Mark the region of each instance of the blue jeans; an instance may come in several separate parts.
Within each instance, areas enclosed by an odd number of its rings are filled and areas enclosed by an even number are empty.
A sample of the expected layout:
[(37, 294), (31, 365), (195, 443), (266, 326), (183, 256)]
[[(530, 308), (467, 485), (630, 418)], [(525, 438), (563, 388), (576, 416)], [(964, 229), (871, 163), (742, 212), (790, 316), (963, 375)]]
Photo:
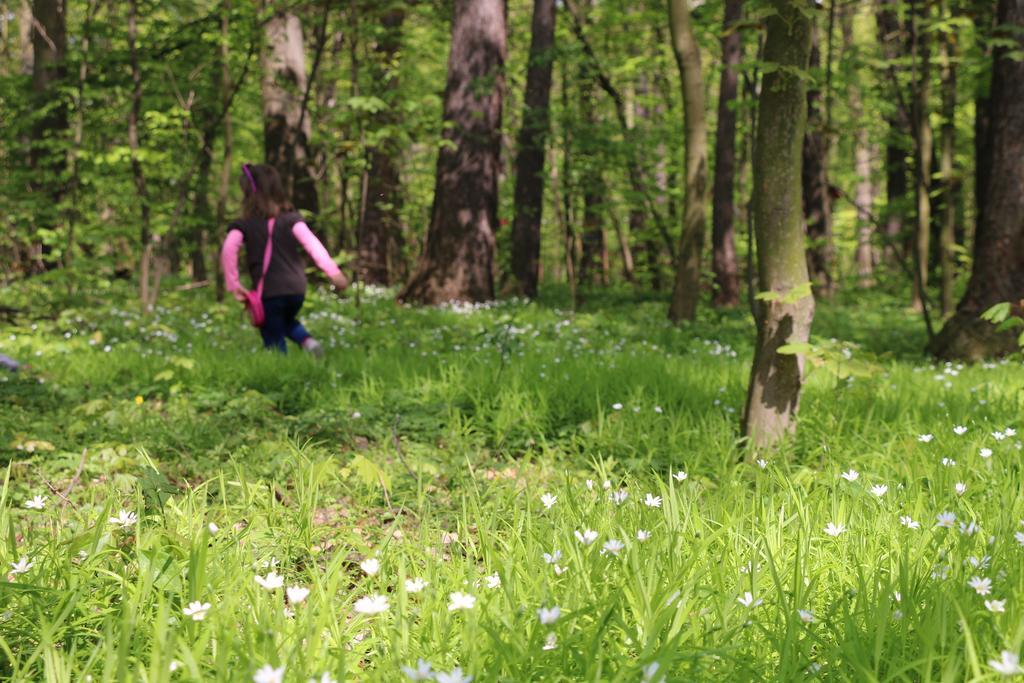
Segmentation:
[(287, 352), (286, 338), (300, 345), (311, 335), (295, 317), (304, 303), (304, 295), (287, 295), (272, 297), (263, 297), (263, 302), (265, 314), (265, 323), (260, 329), (265, 348), (275, 348), (283, 353)]

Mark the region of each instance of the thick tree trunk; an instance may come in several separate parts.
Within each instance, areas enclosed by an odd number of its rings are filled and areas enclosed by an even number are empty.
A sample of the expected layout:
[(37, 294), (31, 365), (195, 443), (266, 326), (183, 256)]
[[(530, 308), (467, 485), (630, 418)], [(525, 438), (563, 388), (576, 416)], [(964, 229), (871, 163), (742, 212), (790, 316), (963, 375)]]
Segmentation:
[(279, 11), (265, 24), (265, 36), (268, 49), (264, 54), (262, 88), (264, 128), (264, 146), (266, 162), (279, 170), (285, 188), (297, 208), (308, 213), (307, 222), (314, 227), (319, 205), (317, 190), (312, 173), (309, 146), (311, 127), (309, 114), (303, 110), (303, 101), (307, 88), (304, 41), (300, 19), (295, 15)]
[(673, 50), (681, 78), (685, 133), (685, 204), (681, 236), (677, 255), (675, 284), (668, 317), (674, 322), (695, 319), (700, 292), (701, 256), (706, 228), (706, 206), (708, 185), (706, 115), (699, 47), (694, 37), (688, 4), (689, 0), (669, 0), (669, 19)]
[(737, 68), (741, 58), (742, 42), (737, 22), (742, 18), (742, 0), (726, 0), (723, 26), (725, 34), (721, 41), (722, 51), (722, 69), (719, 91), (717, 132), (715, 146), (715, 165), (713, 187), (712, 233), (713, 251), (712, 263), (716, 288), (712, 301), (716, 307), (732, 307), (740, 304), (739, 279), (735, 245), (735, 209), (734, 194), (736, 155), (735, 145), (736, 125), (736, 113), (733, 107), (738, 92), (738, 77)]
[(455, 0), (444, 110), (446, 144), (439, 150), (432, 215), (423, 252), (416, 271), (400, 295), (399, 300), (430, 304), (452, 301), (486, 301), (494, 298), (493, 269), (497, 220), (498, 176), (500, 169), (500, 133), (506, 50), (506, 21), (504, 0)]
[(912, 307), (919, 311), (926, 304), (929, 269), (931, 218), (931, 208), (930, 189), (933, 151), (933, 134), (930, 122), (928, 105), (930, 92), (930, 34), (924, 31), (924, 25), (929, 18), (928, 0), (912, 0), (911, 4), (913, 9), (911, 21), (913, 46), (914, 80), (911, 109), (911, 116), (915, 142), (915, 199), (916, 213), (914, 247), (914, 273)]
[(996, 303), (1011, 302), (1019, 316), (1024, 295), (1024, 106), (1024, 61), (1014, 58), (1013, 53), (1024, 50), (1024, 7), (1016, 0), (999, 0), (997, 14), (1001, 41), (994, 54), (994, 66), (991, 90), (991, 122), (988, 145), (991, 152), (991, 166), (988, 173), (983, 219), (976, 233), (971, 278), (955, 313), (932, 342), (931, 350), (941, 358), (974, 360), (1015, 351), (1017, 330), (997, 333), (992, 324), (979, 318), (980, 314)]
[[(806, 95), (808, 112), (802, 151), (803, 157), (802, 175), (803, 193), (803, 206), (808, 242), (807, 251), (808, 271), (818, 294), (825, 297), (831, 296), (834, 292), (833, 274), (835, 262), (835, 256), (832, 231), (831, 201), (827, 172), (828, 138), (821, 112), (822, 93), (815, 86), (808, 90)], [(812, 44), (809, 64), (812, 69), (820, 67), (820, 55), (818, 31), (816, 25), (812, 29)]]
[[(389, 285), (394, 280), (388, 264), (396, 258), (394, 246), (400, 241), (402, 195), (398, 159), (399, 154), (398, 141), (387, 137), (367, 152), (370, 162), (366, 182), (365, 203), (358, 226), (358, 269), (360, 279), (366, 284)], [(400, 51), (405, 10), (401, 5), (396, 5), (381, 16), (382, 31), (375, 50), (377, 59), (375, 79), (388, 106), (376, 117), (376, 125), (382, 128), (398, 124), (397, 79), (398, 66), (396, 59)]]
[[(64, 0), (36, 0), (32, 8), (31, 21), (31, 37), (32, 53), (31, 66), (33, 98), (42, 114), (34, 122), (30, 158), (33, 171), (34, 190), (47, 192), (51, 201), (40, 205), (33, 218), (37, 227), (60, 232), (62, 219), (59, 208), (65, 182), (62, 176), (66, 166), (66, 150), (58, 141), (67, 134), (69, 128), (67, 100), (61, 90), (66, 78), (66, 9)], [(44, 241), (33, 249), (37, 256), (37, 269), (50, 269), (56, 265), (51, 255), (52, 247)]]
[(523, 121), (519, 136), (514, 201), (515, 213), (512, 231), (512, 273), (516, 280), (519, 293), (530, 298), (537, 297), (541, 239), (541, 222), (544, 193), (544, 166), (546, 142), (550, 125), (549, 99), (551, 86), (556, 13), (554, 0), (534, 0), (531, 42), (523, 114)]
[(814, 299), (809, 293), (798, 297), (793, 291), (809, 284), (803, 237), (801, 189), (802, 148), (807, 111), (806, 87), (800, 73), (808, 67), (814, 7), (811, 0), (773, 0), (777, 13), (768, 17), (763, 61), (774, 68), (765, 71), (761, 92), (754, 158), (754, 213), (760, 290), (774, 294), (773, 300), (759, 301), (757, 313), (757, 338), (742, 429), (754, 447), (772, 446), (794, 430), (803, 378), (804, 360), (802, 354), (779, 354), (780, 346), (808, 342), (814, 309)]

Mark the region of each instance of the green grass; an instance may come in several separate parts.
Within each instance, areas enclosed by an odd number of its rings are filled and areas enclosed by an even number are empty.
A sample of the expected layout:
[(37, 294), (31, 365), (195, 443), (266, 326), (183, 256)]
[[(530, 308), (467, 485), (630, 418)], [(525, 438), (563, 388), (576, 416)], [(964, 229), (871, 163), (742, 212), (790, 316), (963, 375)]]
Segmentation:
[[(0, 501), (0, 562), (5, 569), (25, 557), (33, 567), (0, 583), (0, 677), (17, 681), (249, 681), (263, 665), (285, 666), (284, 679), (395, 681), (421, 657), (445, 673), (458, 666), (477, 681), (806, 680), (961, 681), (999, 677), (987, 662), (1024, 642), (1024, 546), (1020, 436), (996, 440), (990, 432), (1020, 426), (1023, 369), (1018, 361), (970, 367), (932, 365), (919, 354), (924, 342), (919, 321), (886, 295), (860, 293), (819, 307), (814, 336), (823, 343), (832, 338), (873, 371), (849, 380), (823, 368), (813, 371), (802, 398), (799, 436), (761, 464), (747, 463), (737, 440), (753, 334), (747, 313), (704, 311), (700, 321), (677, 330), (664, 321), (664, 303), (618, 292), (592, 297), (581, 314), (559, 309), (558, 293), (542, 305), (507, 303), (472, 312), (402, 309), (385, 297), (364, 297), (360, 305), (313, 294), (304, 319), (329, 350), (324, 361), (262, 353), (236, 307), (210, 304), (205, 293), (171, 295), (152, 317), (83, 300), (49, 315), (0, 328), (0, 351), (31, 363), (24, 373), (0, 376), (0, 457), (7, 462)], [(256, 584), (271, 568), (310, 594), (298, 605)], [(378, 615), (359, 614), (354, 604), (368, 595), (386, 595), (390, 607)], [(203, 621), (193, 621), (182, 609), (194, 600), (212, 604)], [(475, 596), (472, 609), (448, 610), (453, 591)], [(107, 521), (124, 509), (138, 514), (138, 522), (123, 529)], [(974, 576), (991, 578), (991, 594), (982, 598), (967, 582)], [(536, 610), (558, 606), (558, 620), (542, 625)], [(420, 593), (408, 593), (405, 581), (419, 576), (429, 583)], [(936, 527), (937, 514), (955, 513), (954, 529)], [(359, 562), (378, 557), (380, 572), (367, 576)], [(598, 540), (584, 546), (573, 533), (596, 530)], [(23, 505), (36, 494), (47, 497), (43, 511)], [(625, 544), (618, 555), (601, 550), (613, 538)], [(1005, 600), (1005, 612), (990, 612), (985, 599)], [(748, 590), (762, 604), (748, 608), (738, 601)], [(829, 522), (847, 527), (836, 538), (823, 533)], [(904, 514), (921, 523), (917, 530), (899, 524)], [(853, 483), (839, 476), (851, 467), (861, 474)], [(608, 499), (619, 489), (629, 495), (620, 505)]]

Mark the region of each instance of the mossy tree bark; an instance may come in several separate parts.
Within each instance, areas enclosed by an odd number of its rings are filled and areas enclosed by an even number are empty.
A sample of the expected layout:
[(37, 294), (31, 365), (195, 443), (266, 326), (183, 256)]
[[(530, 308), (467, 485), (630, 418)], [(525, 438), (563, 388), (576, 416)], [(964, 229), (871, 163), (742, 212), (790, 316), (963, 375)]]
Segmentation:
[(732, 106), (736, 99), (738, 88), (738, 68), (742, 51), (741, 35), (737, 24), (742, 16), (743, 0), (726, 0), (723, 23), (725, 33), (721, 40), (722, 54), (722, 70), (720, 79), (716, 138), (715, 143), (715, 164), (713, 185), (712, 232), (713, 253), (712, 262), (716, 288), (711, 302), (717, 307), (733, 307), (740, 303), (738, 270), (735, 245), (735, 209), (734, 194), (736, 155), (735, 143), (737, 114)]
[(516, 159), (515, 212), (512, 233), (512, 269), (519, 293), (530, 298), (537, 297), (539, 273), (541, 238), (541, 223), (544, 189), (544, 169), (546, 142), (550, 126), (549, 102), (554, 54), (555, 16), (555, 0), (534, 0), (532, 31), (522, 125), (519, 136), (519, 151)]
[(975, 360), (1014, 351), (1017, 347), (1015, 331), (998, 333), (992, 324), (979, 318), (980, 314), (996, 303), (1011, 302), (1019, 316), (1024, 295), (1024, 105), (1024, 62), (1014, 58), (1014, 53), (1024, 50), (1024, 7), (1016, 0), (1000, 0), (997, 9), (1000, 41), (994, 53), (994, 67), (990, 98), (991, 116), (987, 149), (992, 166), (985, 170), (985, 196), (980, 202), (985, 207), (976, 231), (972, 272), (966, 291), (955, 312), (932, 342), (931, 351), (941, 358)]
[(674, 322), (695, 319), (700, 292), (701, 253), (706, 229), (706, 210), (708, 183), (706, 118), (703, 79), (701, 71), (699, 46), (694, 37), (688, 4), (689, 0), (669, 0), (668, 7), (673, 50), (680, 74), (684, 114), (685, 140), (685, 202), (682, 230), (676, 261), (676, 279), (668, 317)]
[(771, 67), (766, 69), (761, 92), (753, 163), (754, 183), (753, 207), (760, 290), (773, 294), (769, 299), (756, 302), (757, 339), (743, 421), (743, 432), (755, 448), (772, 446), (794, 431), (805, 363), (801, 354), (779, 354), (780, 346), (808, 342), (814, 310), (813, 295), (794, 296), (810, 282), (804, 250), (801, 175), (803, 138), (807, 112), (806, 87), (803, 75), (808, 66), (814, 10), (813, 0), (774, 0), (775, 13), (768, 18), (763, 60)]
[(423, 250), (415, 272), (398, 298), (403, 301), (430, 304), (452, 301), (486, 301), (494, 298), (493, 270), (500, 162), (501, 119), (507, 39), (505, 0), (456, 0), (454, 4), (452, 38), (444, 100), (445, 144), (441, 146), (438, 157), (432, 214)]

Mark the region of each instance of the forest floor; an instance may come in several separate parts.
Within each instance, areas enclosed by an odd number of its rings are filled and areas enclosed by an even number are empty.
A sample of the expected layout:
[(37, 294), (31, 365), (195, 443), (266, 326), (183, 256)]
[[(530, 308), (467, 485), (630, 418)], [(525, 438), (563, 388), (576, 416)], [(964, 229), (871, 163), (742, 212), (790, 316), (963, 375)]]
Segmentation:
[(1011, 670), (1024, 640), (1024, 541), (1020, 425), (1024, 368), (1018, 360), (972, 366), (936, 365), (922, 355), (922, 324), (892, 296), (854, 293), (819, 306), (813, 337), (834, 359), (812, 371), (802, 399), (799, 436), (782, 451), (750, 463), (736, 442), (754, 335), (747, 311), (703, 311), (699, 322), (676, 329), (665, 320), (665, 303), (620, 293), (593, 297), (581, 313), (513, 302), (478, 308), (405, 309), (381, 293), (343, 300), (312, 292), (304, 320), (328, 350), (320, 363), (293, 350), (285, 357), (262, 352), (236, 305), (217, 305), (201, 290), (168, 295), (154, 314), (80, 299), (41, 317), (0, 324), (0, 351), (31, 364), (19, 374), (0, 372), (0, 456), (6, 463), (0, 503), (0, 561), (9, 575), (0, 585), (0, 678), (17, 681), (358, 680), (516, 681), (985, 680)]

